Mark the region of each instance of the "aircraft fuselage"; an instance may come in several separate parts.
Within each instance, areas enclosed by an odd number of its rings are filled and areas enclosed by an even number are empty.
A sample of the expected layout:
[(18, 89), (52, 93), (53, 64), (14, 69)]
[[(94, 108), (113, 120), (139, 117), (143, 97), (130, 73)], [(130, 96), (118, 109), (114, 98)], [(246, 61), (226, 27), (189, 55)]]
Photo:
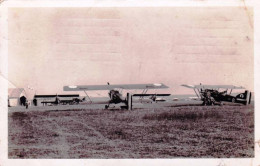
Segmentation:
[(126, 101), (127, 100), (123, 99), (122, 94), (117, 90), (110, 90), (108, 94), (110, 99), (109, 103), (113, 103), (116, 104), (121, 103), (125, 103)]

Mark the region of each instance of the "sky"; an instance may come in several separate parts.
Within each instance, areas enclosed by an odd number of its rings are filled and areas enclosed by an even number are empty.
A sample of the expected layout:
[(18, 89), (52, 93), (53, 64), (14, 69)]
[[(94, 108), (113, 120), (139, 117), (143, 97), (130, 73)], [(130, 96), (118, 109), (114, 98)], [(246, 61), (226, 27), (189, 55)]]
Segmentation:
[[(9, 9), (8, 20), (8, 78), (11, 86), (24, 87), (28, 94), (50, 94), (63, 93), (63, 85), (99, 85), (108, 83), (113, 84), (164, 83), (171, 88), (157, 92), (179, 94), (190, 94), (194, 92), (179, 85), (184, 84), (230, 84), (245, 87), (254, 92), (254, 77), (253, 36), (254, 32), (252, 10), (239, 7), (158, 7), (151, 8), (147, 7), (121, 7), (117, 8), (99, 7), (90, 8), (15, 8)], [(91, 92), (93, 97), (100, 92)]]

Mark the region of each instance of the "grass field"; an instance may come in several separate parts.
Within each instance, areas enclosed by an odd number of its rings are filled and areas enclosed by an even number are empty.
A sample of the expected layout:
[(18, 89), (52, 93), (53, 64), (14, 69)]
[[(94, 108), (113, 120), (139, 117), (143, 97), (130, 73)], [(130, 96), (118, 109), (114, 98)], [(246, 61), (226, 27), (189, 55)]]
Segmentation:
[(254, 157), (254, 106), (183, 106), (157, 109), (135, 109), (131, 111), (121, 110), (90, 110), (83, 109), (47, 111), (9, 112), (8, 118), (9, 128), (9, 158), (166, 158), (189, 157), (201, 158), (220, 157)]

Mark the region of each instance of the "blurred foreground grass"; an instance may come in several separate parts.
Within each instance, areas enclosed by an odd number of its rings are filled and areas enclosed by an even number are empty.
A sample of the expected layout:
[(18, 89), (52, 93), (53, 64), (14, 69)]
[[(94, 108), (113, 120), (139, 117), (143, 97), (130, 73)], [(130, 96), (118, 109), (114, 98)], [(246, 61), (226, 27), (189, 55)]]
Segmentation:
[(131, 111), (121, 110), (92, 110), (78, 109), (67, 111), (47, 111), (15, 112), (9, 113), (9, 157), (12, 158), (165, 158), (188, 157), (202, 157), (206, 158), (213, 157), (254, 157), (254, 106), (184, 106), (178, 107), (155, 109), (136, 109)]

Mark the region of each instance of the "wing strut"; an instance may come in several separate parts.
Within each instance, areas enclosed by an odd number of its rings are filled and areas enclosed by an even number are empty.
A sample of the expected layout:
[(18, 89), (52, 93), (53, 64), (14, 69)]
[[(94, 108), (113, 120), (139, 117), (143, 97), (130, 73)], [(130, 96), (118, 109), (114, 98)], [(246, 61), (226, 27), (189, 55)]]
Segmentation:
[(91, 99), (85, 90), (84, 91), (90, 102), (91, 104), (92, 102), (92, 100)]
[(146, 94), (148, 90), (149, 89), (144, 89), (142, 93), (142, 94)]
[(198, 96), (196, 89), (194, 87), (194, 91), (197, 97), (199, 98), (199, 94)]
[(230, 90), (230, 96), (231, 94), (233, 89)]
[[(142, 94), (146, 94), (148, 90), (149, 89), (143, 89)], [(145, 96), (140, 96), (140, 100), (142, 100), (144, 97)]]

